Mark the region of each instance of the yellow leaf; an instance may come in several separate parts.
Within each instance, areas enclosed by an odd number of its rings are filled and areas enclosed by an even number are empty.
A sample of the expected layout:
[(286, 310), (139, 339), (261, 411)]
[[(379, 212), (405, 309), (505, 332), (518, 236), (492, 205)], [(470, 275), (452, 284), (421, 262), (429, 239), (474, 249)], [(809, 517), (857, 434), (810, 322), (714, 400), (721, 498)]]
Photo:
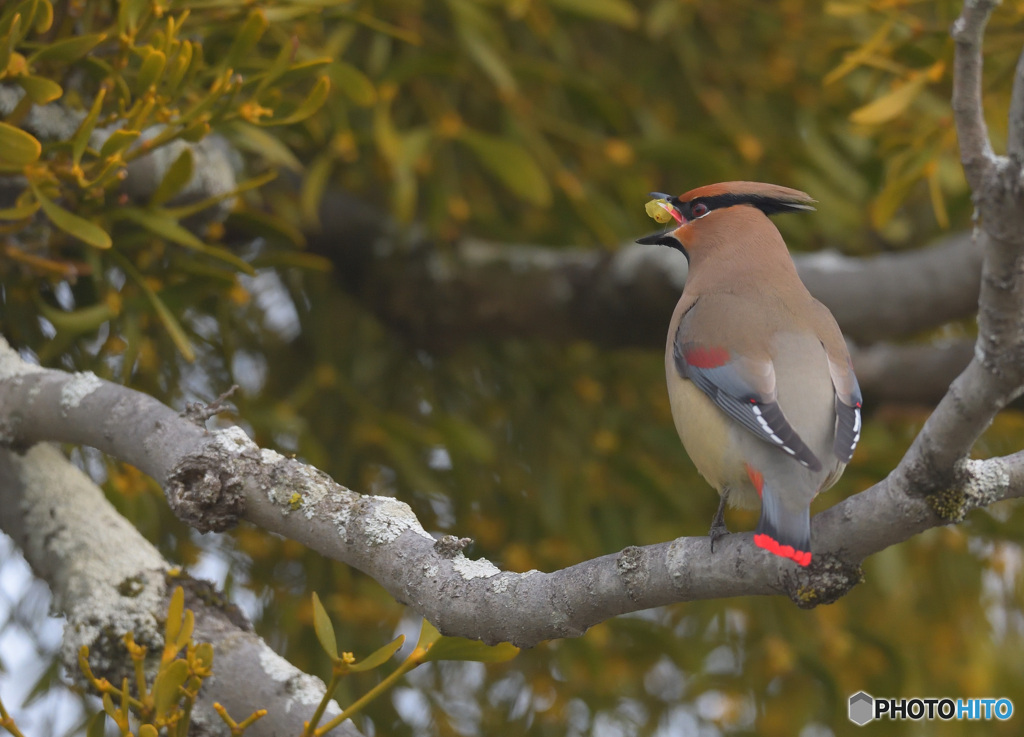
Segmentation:
[(158, 720), (166, 717), (172, 708), (180, 700), (179, 688), (183, 686), (189, 675), (188, 663), (184, 660), (175, 660), (162, 669), (158, 674), (153, 685), (153, 692), (155, 715)]
[(863, 125), (875, 125), (887, 122), (897, 117), (907, 109), (923, 89), (927, 79), (922, 75), (908, 81), (850, 114), (851, 122)]

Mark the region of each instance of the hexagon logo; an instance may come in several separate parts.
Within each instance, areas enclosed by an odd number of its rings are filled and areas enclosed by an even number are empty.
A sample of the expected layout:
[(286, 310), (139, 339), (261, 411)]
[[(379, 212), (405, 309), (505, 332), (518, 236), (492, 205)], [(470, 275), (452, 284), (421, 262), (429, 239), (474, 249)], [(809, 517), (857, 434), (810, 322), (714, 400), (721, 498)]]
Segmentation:
[(851, 721), (859, 726), (863, 726), (873, 720), (873, 697), (862, 691), (860, 691), (850, 697), (848, 708), (848, 716)]

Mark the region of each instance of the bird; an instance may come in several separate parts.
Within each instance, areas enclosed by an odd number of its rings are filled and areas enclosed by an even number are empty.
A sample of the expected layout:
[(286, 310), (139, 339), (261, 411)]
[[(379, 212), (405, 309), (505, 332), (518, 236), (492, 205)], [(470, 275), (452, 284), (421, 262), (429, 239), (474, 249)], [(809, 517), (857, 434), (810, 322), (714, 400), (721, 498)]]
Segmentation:
[(860, 438), (863, 398), (843, 335), (831, 312), (810, 294), (800, 279), (783, 238), (769, 216), (782, 213), (813, 211), (813, 198), (801, 191), (773, 184), (739, 181), (705, 185), (677, 197), (655, 192), (647, 210), (659, 222), (672, 222), (668, 229), (636, 240), (641, 244), (667, 246), (683, 253), (689, 264), (687, 280), (669, 323), (665, 355), (666, 376), (672, 416), (680, 439), (697, 470), (722, 496), (709, 533), (711, 547), (728, 532), (724, 522), (725, 505), (761, 509), (753, 541), (759, 547), (804, 567), (812, 563), (810, 504), (817, 494), (831, 487), (841, 476)]

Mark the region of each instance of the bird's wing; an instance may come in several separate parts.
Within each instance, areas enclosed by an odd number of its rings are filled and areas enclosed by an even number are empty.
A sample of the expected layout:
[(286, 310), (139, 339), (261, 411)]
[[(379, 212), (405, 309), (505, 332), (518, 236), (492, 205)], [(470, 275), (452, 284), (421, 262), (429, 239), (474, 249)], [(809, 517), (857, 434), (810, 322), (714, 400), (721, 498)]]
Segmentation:
[(774, 366), (767, 354), (751, 355), (735, 348), (731, 350), (725, 336), (731, 334), (721, 326), (700, 325), (699, 299), (681, 320), (673, 341), (673, 357), (676, 370), (682, 378), (690, 380), (727, 414), (760, 439), (777, 446), (805, 466), (815, 471), (823, 469), (821, 462), (792, 427), (776, 400), (776, 383)]
[(860, 437), (862, 417), (862, 395), (843, 336), (831, 313), (825, 306), (815, 301), (817, 313), (817, 323), (816, 330), (827, 355), (830, 374), (836, 395), (835, 404), (836, 418), (834, 453), (844, 463), (849, 463)]

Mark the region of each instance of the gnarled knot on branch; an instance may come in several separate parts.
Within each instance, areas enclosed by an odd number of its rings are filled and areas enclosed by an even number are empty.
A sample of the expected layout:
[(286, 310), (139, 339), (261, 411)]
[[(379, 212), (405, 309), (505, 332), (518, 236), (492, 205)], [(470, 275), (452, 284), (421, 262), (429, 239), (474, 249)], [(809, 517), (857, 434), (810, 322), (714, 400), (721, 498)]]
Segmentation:
[(167, 476), (165, 490), (171, 508), (180, 519), (201, 532), (219, 532), (234, 527), (245, 512), (245, 479), (258, 472), (261, 460), (260, 450), (240, 428), (235, 427), (212, 433), (209, 441), (200, 445), (194, 452), (184, 455)]

